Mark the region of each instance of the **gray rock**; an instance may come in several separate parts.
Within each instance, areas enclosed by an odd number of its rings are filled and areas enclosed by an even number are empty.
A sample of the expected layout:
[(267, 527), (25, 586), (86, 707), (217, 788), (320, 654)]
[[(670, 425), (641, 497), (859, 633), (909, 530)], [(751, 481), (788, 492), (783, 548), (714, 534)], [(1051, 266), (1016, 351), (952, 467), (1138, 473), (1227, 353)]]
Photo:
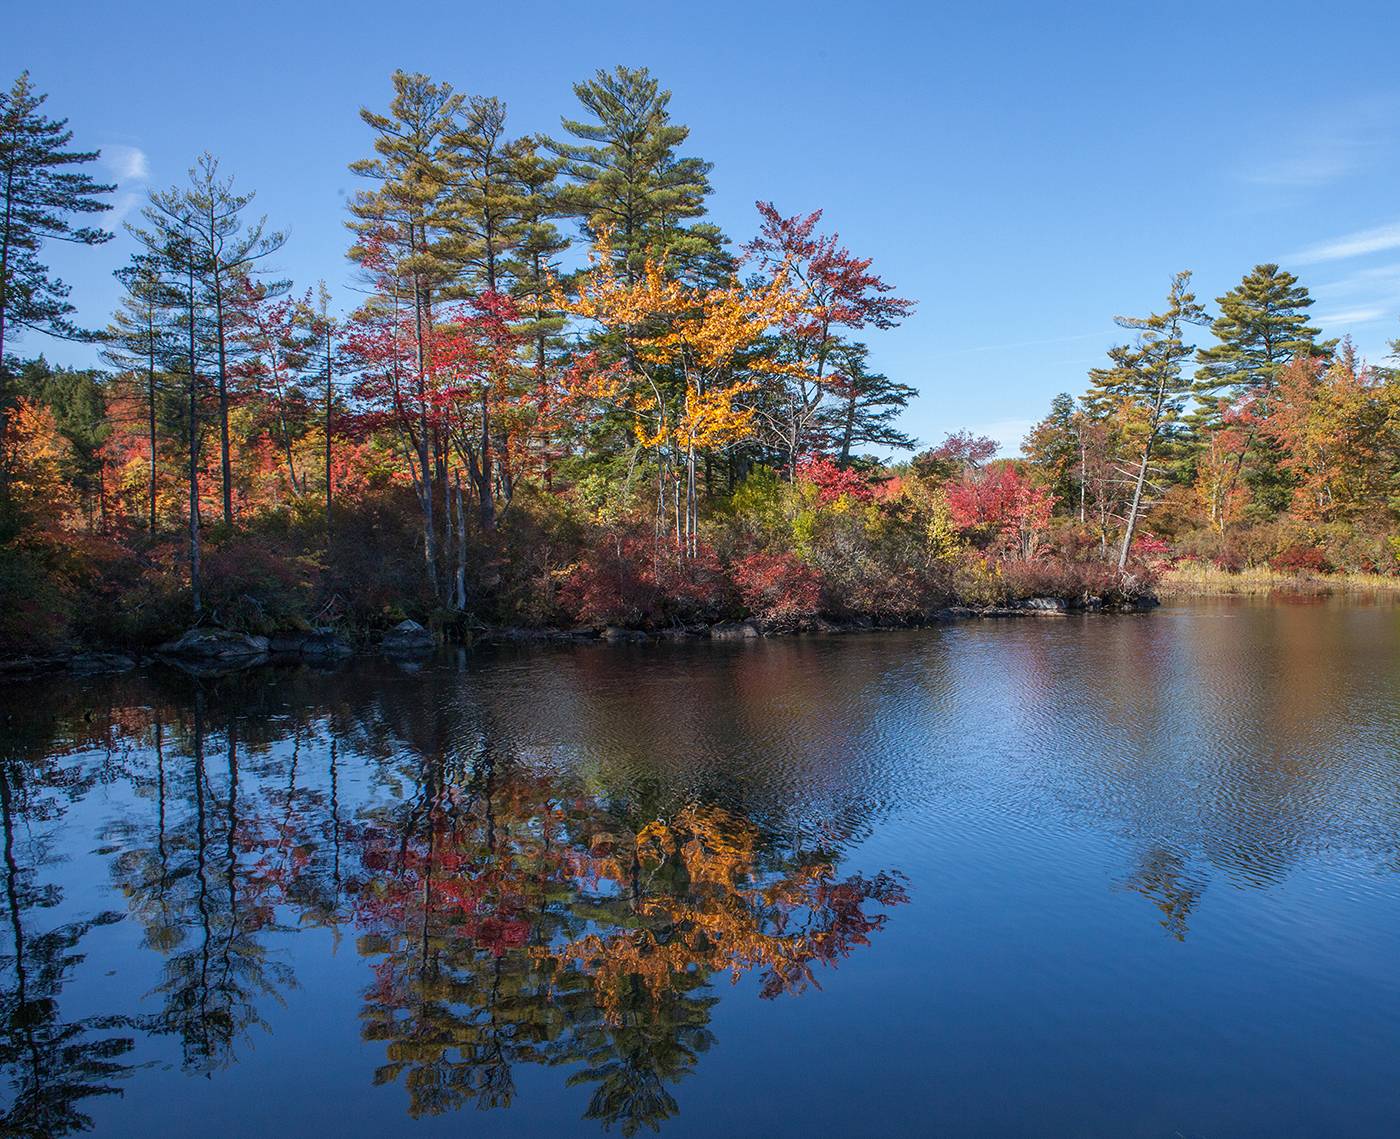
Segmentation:
[(190, 661), (213, 662), (239, 662), (255, 660), (267, 656), (269, 649), (268, 638), (214, 628), (193, 628), (174, 641), (165, 643), (156, 650), (159, 655)]
[(614, 626), (607, 626), (602, 631), (600, 635), (602, 639), (614, 643), (631, 643), (642, 642), (648, 639), (646, 633)]
[(278, 634), (269, 638), (269, 649), (273, 654), (292, 655), (318, 659), (336, 659), (354, 654), (351, 646), (328, 628), (321, 628), (313, 631)]
[(1032, 613), (1050, 615), (1063, 614), (1067, 612), (1068, 606), (1064, 600), (1056, 597), (1034, 597), (1023, 601), (1020, 607)]
[(82, 675), (89, 675), (129, 671), (137, 665), (133, 657), (120, 653), (90, 652), (77, 654), (68, 661), (70, 671)]
[(381, 639), (380, 646), (383, 652), (399, 655), (410, 655), (428, 652), (435, 648), (436, 642), (432, 634), (417, 622), (410, 620), (405, 620), (386, 632)]
[(762, 636), (761, 631), (751, 619), (738, 622), (722, 622), (711, 626), (709, 633), (710, 639), (723, 640), (737, 640), (754, 639)]

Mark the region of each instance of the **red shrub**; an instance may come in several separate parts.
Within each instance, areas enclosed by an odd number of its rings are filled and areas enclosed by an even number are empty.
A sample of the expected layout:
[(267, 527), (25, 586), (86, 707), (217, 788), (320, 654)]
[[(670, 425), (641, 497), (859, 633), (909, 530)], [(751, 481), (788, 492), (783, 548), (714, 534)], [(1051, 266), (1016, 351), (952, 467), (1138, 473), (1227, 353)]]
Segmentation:
[(1049, 525), (1055, 498), (1047, 488), (1034, 484), (1013, 465), (1006, 463), (950, 480), (944, 486), (953, 523), (960, 529), (984, 534), (991, 545), (1026, 558), (1034, 556), (1040, 537)]
[(1277, 572), (1290, 573), (1313, 573), (1324, 574), (1332, 572), (1334, 568), (1322, 550), (1315, 547), (1301, 544), (1295, 544), (1284, 549), (1270, 559), (1269, 566)]
[(771, 623), (786, 624), (816, 615), (820, 611), (822, 587), (820, 575), (789, 552), (774, 554), (759, 552), (745, 557), (735, 565), (733, 575), (744, 605), (754, 614)]
[(694, 558), (684, 557), (664, 542), (659, 548), (652, 536), (648, 535), (608, 533), (584, 555), (560, 589), (560, 603), (582, 623), (636, 627), (672, 624), (711, 617), (724, 607), (730, 593), (725, 575), (714, 552), (703, 545)]

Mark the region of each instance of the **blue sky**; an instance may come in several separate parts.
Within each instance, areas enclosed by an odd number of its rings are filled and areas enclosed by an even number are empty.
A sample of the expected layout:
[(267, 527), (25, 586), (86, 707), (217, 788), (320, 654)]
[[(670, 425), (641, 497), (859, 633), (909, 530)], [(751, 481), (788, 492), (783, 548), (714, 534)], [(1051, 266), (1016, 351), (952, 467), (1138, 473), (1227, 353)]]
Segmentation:
[[(617, 63), (648, 66), (673, 93), (674, 117), (693, 128), (689, 150), (715, 163), (713, 217), (737, 241), (753, 234), (755, 199), (771, 199), (787, 214), (823, 207), (829, 224), (919, 308), (901, 329), (872, 337), (876, 365), (922, 392), (906, 423), (924, 441), (962, 427), (988, 432), (1012, 447), (1057, 391), (1077, 392), (1114, 337), (1114, 313), (1145, 314), (1161, 301), (1174, 270), (1192, 268), (1201, 297), (1213, 300), (1258, 261), (1275, 260), (1300, 275), (1318, 299), (1313, 311), (1330, 335), (1350, 334), (1368, 357), (1379, 360), (1400, 330), (1400, 34), (1394, 7), (1381, 3), (1057, 4), (655, 3), (298, 3), (193, 6), (147, 2), (53, 4), (16, 0), (0, 50), (3, 81), (25, 66), (84, 146), (102, 147), (108, 175), (120, 182), (116, 214), (132, 216), (147, 188), (177, 182), (200, 150), (212, 150), (291, 239), (276, 266), (303, 286), (324, 277), (350, 305), (343, 199), (356, 185), (345, 167), (370, 147), (357, 107), (386, 105), (393, 68), (424, 71), (465, 91), (503, 97), (515, 131), (557, 132), (560, 115), (576, 113), (571, 83)], [(100, 250), (50, 250), (86, 322), (103, 324), (117, 293), (110, 276), (131, 248), (124, 235)], [(66, 362), (90, 362), (88, 350), (29, 337), (15, 348)]]

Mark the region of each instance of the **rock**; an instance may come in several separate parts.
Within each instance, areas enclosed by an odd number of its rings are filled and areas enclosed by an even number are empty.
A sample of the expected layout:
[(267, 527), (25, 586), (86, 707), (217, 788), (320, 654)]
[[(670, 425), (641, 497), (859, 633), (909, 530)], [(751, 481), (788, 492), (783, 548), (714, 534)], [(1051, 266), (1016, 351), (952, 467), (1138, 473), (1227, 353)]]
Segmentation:
[(711, 626), (709, 633), (710, 639), (723, 640), (734, 640), (755, 639), (762, 635), (756, 623), (751, 620), (736, 622), (721, 622)]
[(380, 642), (380, 649), (386, 653), (397, 655), (414, 655), (428, 652), (436, 648), (436, 641), (432, 634), (420, 624), (412, 620), (405, 620), (384, 634)]
[(1066, 613), (1068, 608), (1067, 603), (1062, 599), (1054, 597), (1034, 597), (1024, 600), (1021, 604), (1021, 608), (1031, 613), (1045, 615), (1057, 615)]
[(251, 663), (266, 656), (269, 650), (268, 638), (215, 628), (193, 628), (174, 641), (165, 643), (157, 649), (158, 655), (189, 661), (216, 663)]
[(329, 628), (320, 628), (310, 631), (278, 634), (269, 638), (269, 649), (273, 654), (292, 655), (318, 659), (336, 659), (354, 654), (352, 647)]
[(89, 652), (77, 654), (68, 661), (69, 670), (80, 675), (91, 675), (129, 671), (137, 665), (134, 658), (123, 653)]
[(614, 626), (606, 626), (599, 636), (604, 640), (614, 643), (631, 643), (642, 642), (648, 639), (646, 633)]

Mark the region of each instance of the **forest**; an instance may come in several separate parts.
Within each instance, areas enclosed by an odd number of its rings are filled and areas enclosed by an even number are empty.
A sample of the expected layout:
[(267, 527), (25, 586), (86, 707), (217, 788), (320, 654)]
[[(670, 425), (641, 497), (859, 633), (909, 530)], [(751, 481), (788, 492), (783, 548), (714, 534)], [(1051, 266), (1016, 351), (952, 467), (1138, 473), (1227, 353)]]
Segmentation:
[[(25, 72), (0, 100), (0, 655), (49, 654), (102, 645), (146, 649), (199, 624), (261, 634), (326, 627), (362, 641), (410, 617), (447, 640), (503, 629), (694, 631), (741, 619), (761, 633), (923, 623), (955, 607), (995, 612), (1047, 597), (1068, 608), (1133, 607), (1167, 580), (1269, 574), (1324, 583), (1361, 575), (1381, 587), (1400, 573), (1400, 374), (1310, 324), (1308, 287), (1276, 263), (1256, 265), (1211, 305), (1196, 297), (1189, 272), (1166, 273), (1157, 312), (1104, 318), (1109, 350), (1080, 395), (1058, 395), (1014, 458), (972, 431), (919, 442), (900, 425), (911, 399), (937, 397), (923, 376), (882, 375), (866, 340), (916, 317), (916, 303), (827, 225), (816, 202), (792, 213), (759, 199), (750, 232), (734, 240), (707, 218), (711, 165), (691, 152), (666, 90), (646, 68), (615, 67), (576, 84), (556, 137), (512, 134), (503, 100), (402, 71), (360, 116), (365, 141), (345, 219), (350, 288), (280, 279), (273, 268), (288, 233), (210, 152), (197, 155), (185, 180), (151, 194), (125, 228), (135, 253), (118, 273), (123, 300), (104, 328), (79, 327), (71, 291), (44, 264), (46, 245), (102, 245), (113, 190)], [(72, 342), (98, 345), (101, 369), (51, 363)]]

